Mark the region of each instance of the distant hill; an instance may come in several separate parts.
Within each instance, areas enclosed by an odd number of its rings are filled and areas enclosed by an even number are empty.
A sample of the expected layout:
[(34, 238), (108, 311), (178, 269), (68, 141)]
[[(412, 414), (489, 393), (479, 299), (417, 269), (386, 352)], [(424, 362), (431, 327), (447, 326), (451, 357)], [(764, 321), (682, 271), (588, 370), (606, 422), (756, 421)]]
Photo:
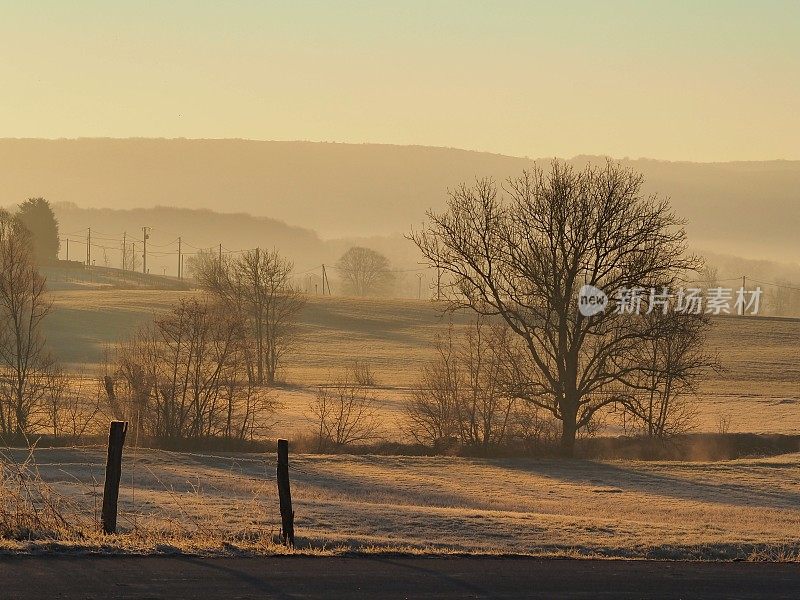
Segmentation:
[[(245, 212), (315, 231), (323, 238), (382, 236), (403, 233), (423, 220), (425, 209), (442, 207), (448, 188), (482, 175), (501, 180), (533, 164), (530, 159), (453, 149), (412, 146), (232, 140), (102, 139), (53, 140), (5, 139), (0, 140), (0, 204), (14, 204), (29, 196), (42, 195), (55, 202), (72, 202), (81, 207), (128, 209), (135, 207), (170, 206), (226, 212)], [(648, 191), (670, 196), (678, 213), (686, 219), (693, 245), (710, 251), (788, 262), (800, 262), (800, 245), (796, 242), (800, 220), (800, 161), (697, 163), (626, 159), (622, 161), (645, 174)], [(298, 243), (318, 244), (313, 235), (285, 228)], [(605, 159), (584, 156), (570, 159), (576, 164)], [(536, 161), (546, 166), (547, 158)]]
[[(297, 261), (314, 263), (323, 261), (327, 255), (324, 243), (315, 232), (266, 217), (256, 217), (241, 213), (224, 213), (203, 209), (163, 207), (124, 209), (100, 208), (82, 208), (72, 203), (56, 202), (53, 206), (60, 228), (62, 238), (70, 237), (74, 247), (70, 258), (82, 260), (85, 254), (85, 240), (89, 226), (93, 231), (93, 260), (97, 266), (103, 265), (107, 257), (110, 266), (119, 266), (121, 241), (124, 233), (129, 243), (136, 242), (137, 256), (142, 250), (142, 226), (148, 226), (150, 235), (148, 253), (154, 274), (165, 263), (171, 275), (177, 260), (177, 237), (182, 237), (182, 252), (188, 256), (199, 249), (217, 249), (221, 243), (226, 251), (259, 246), (263, 248), (278, 248), (281, 252)], [(62, 259), (65, 250), (62, 246)]]
[[(224, 253), (258, 247), (269, 249), (274, 248), (294, 262), (299, 284), (312, 287), (321, 281), (321, 263), (329, 266), (329, 278), (335, 281), (339, 278), (332, 265), (351, 245), (365, 245), (386, 254), (395, 268), (401, 270), (418, 268), (420, 257), (414, 245), (400, 235), (341, 238), (323, 240), (312, 230), (288, 225), (278, 220), (241, 213), (224, 213), (203, 209), (164, 207), (125, 209), (97, 208), (82, 208), (70, 202), (54, 202), (53, 207), (59, 223), (62, 242), (60, 257), (65, 260), (68, 240), (71, 260), (85, 261), (88, 229), (92, 228), (92, 262), (97, 267), (121, 268), (122, 259), (121, 248), (124, 236), (131, 250), (136, 251), (136, 270), (142, 270), (142, 226), (148, 226), (148, 270), (151, 275), (177, 276), (178, 235), (182, 238), (181, 250), (186, 261), (201, 248), (217, 252), (221, 243)], [(399, 272), (397, 293), (416, 296), (419, 284), (413, 273)], [(108, 284), (125, 287), (142, 284), (124, 278), (120, 281), (101, 281), (96, 271), (83, 285), (99, 285)], [(67, 287), (76, 283), (77, 274), (69, 272), (65, 274), (51, 273), (51, 283), (68, 278)]]

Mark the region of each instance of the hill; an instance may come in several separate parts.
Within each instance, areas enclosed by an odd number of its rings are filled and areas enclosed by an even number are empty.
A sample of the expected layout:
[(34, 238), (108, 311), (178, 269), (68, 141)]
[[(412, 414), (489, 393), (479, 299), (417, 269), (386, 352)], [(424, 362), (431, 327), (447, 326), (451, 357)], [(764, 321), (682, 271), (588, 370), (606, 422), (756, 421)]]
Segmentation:
[(81, 207), (69, 202), (57, 202), (52, 205), (59, 223), (62, 239), (61, 257), (65, 258), (65, 239), (70, 238), (72, 259), (84, 260), (87, 229), (92, 227), (93, 263), (119, 268), (121, 261), (121, 247), (124, 233), (128, 244), (136, 243), (137, 261), (141, 265), (142, 227), (147, 225), (150, 238), (148, 245), (148, 266), (151, 273), (161, 273), (164, 266), (168, 274), (177, 275), (177, 237), (182, 236), (182, 253), (186, 258), (200, 249), (217, 249), (220, 243), (225, 249), (260, 248), (279, 248), (283, 254), (295, 260), (298, 268), (330, 260), (328, 247), (313, 230), (292, 226), (275, 219), (240, 213), (216, 212), (206, 209), (163, 207), (122, 209)]
[[(447, 188), (483, 175), (501, 180), (533, 164), (530, 159), (454, 149), (413, 146), (234, 140), (138, 139), (1, 139), (0, 144), (0, 178), (4, 185), (3, 204), (14, 204), (29, 196), (44, 196), (55, 202), (72, 202), (82, 207), (128, 209), (132, 207), (170, 206), (231, 212), (245, 212), (317, 231), (322, 238), (401, 234), (423, 220), (425, 209), (443, 207)], [(708, 251), (786, 262), (800, 262), (796, 241), (800, 212), (800, 161), (697, 163), (622, 159), (625, 163), (645, 174), (648, 191), (671, 197), (676, 211), (688, 221), (687, 226), (693, 245)], [(570, 160), (577, 165), (602, 161), (602, 157), (579, 156)], [(540, 164), (547, 165), (550, 159), (539, 159)]]

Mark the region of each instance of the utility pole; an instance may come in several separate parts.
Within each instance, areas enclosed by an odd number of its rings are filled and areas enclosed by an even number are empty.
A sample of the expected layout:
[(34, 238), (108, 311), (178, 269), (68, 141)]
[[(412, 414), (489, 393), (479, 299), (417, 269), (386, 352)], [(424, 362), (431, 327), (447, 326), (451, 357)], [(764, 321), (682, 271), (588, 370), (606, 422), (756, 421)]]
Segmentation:
[(325, 265), (323, 263), (322, 268), (322, 294), (324, 297), (325, 293), (326, 286), (327, 284), (328, 295), (331, 296), (331, 291), (329, 281), (328, 279)]
[(744, 297), (746, 286), (746, 276), (744, 275), (743, 274), (742, 279), (741, 302), (741, 316), (745, 316), (745, 308)]
[(127, 248), (126, 239), (127, 231), (123, 232), (122, 253), (122, 270), (125, 271), (127, 270)]
[(417, 274), (418, 280), (418, 300), (421, 300), (421, 284), (423, 276), (422, 272)]
[(87, 241), (87, 255), (86, 262), (87, 266), (91, 266), (91, 228), (88, 228)]
[(147, 241), (149, 238), (148, 230), (151, 228), (144, 226), (142, 227), (143, 237), (143, 273), (147, 274), (148, 270), (147, 269)]
[(69, 261), (69, 238), (66, 238), (66, 261)]
[(437, 272), (437, 301), (441, 301), (441, 270), (438, 264), (436, 268)]
[(178, 278), (182, 280), (182, 251), (181, 247), (182, 241), (181, 237), (179, 235), (178, 240)]

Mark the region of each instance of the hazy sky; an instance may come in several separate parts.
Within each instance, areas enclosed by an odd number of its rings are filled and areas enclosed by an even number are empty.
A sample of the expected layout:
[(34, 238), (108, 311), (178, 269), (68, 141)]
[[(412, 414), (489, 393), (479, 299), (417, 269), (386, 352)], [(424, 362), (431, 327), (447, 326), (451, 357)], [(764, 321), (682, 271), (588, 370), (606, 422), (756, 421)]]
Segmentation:
[(0, 1), (0, 137), (225, 137), (437, 145), (533, 156), (591, 154), (697, 160), (800, 158), (800, 1), (531, 2), (401, 1), (385, 2), (183, 2)]

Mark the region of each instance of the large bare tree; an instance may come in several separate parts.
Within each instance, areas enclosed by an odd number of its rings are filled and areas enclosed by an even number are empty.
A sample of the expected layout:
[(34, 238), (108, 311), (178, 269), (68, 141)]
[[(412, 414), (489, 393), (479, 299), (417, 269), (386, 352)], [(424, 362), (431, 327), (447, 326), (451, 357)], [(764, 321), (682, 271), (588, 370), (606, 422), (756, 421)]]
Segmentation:
[(617, 312), (613, 298), (604, 312), (585, 318), (578, 309), (577, 293), (585, 283), (607, 291), (638, 288), (661, 290), (674, 284), (681, 273), (700, 268), (700, 260), (686, 255), (686, 233), (666, 201), (642, 195), (642, 176), (609, 161), (603, 168), (588, 166), (581, 170), (555, 160), (547, 173), (537, 167), (505, 182), (501, 192), (492, 180), (478, 180), (474, 186), (463, 185), (452, 191), (445, 212), (428, 212), (429, 225), (410, 236), (431, 264), (449, 274), (445, 289), (451, 308), (468, 307), (483, 315), (500, 317), (522, 339), (525, 359), (514, 367), (513, 394), (550, 411), (562, 423), (561, 446), (564, 454), (572, 455), (577, 432), (591, 423), (595, 414), (606, 406), (628, 401), (632, 395), (627, 383), (643, 370), (638, 357), (644, 353), (647, 341), (659, 336), (660, 322)]
[(53, 363), (46, 349), (42, 326), (51, 306), (45, 294), (45, 279), (40, 274), (35, 261), (31, 234), (20, 220), (3, 211), (0, 214), (0, 430), (4, 433), (26, 433), (30, 427), (29, 420), (43, 394), (40, 384)]

